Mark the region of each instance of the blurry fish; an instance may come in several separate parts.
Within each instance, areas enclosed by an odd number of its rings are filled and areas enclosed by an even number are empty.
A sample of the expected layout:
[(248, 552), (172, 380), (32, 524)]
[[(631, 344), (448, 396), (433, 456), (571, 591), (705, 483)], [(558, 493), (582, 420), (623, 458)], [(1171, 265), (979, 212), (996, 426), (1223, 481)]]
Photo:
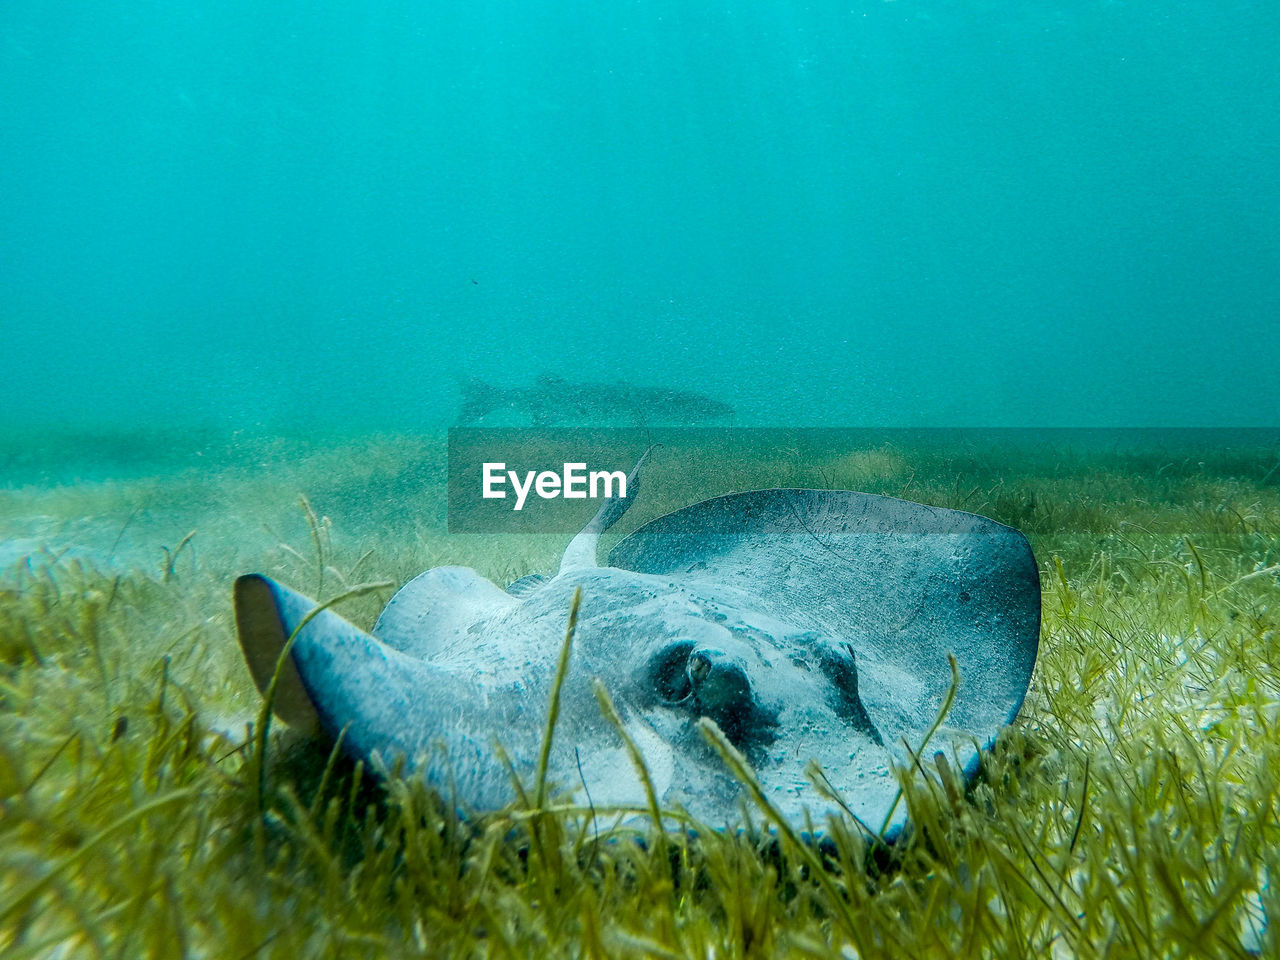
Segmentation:
[(624, 382), (577, 382), (543, 374), (529, 387), (502, 388), (473, 379), (463, 387), (463, 403), (456, 425), (525, 426), (671, 426), (726, 422), (735, 416), (734, 408), (697, 392), (667, 387), (640, 386)]

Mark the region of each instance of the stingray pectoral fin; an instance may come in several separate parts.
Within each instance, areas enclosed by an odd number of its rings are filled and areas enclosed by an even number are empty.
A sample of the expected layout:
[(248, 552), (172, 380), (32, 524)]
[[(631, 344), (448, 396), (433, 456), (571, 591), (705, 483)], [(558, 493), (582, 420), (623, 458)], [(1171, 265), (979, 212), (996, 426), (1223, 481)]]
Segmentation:
[(403, 759), (406, 771), (418, 771), (433, 785), (452, 792), (466, 809), (497, 809), (509, 801), (511, 790), (507, 769), (493, 756), (492, 741), (500, 738), (521, 772), (530, 769), (537, 750), (538, 713), (546, 692), (535, 684), (495, 684), (464, 670), (459, 672), (405, 653), (367, 633), (326, 608), (308, 619), (318, 605), (315, 601), (257, 574), (236, 580), (235, 601), (240, 642), (256, 684), (265, 693), (285, 644), (296, 629), (297, 633), (273, 700), (273, 711), (292, 726), (326, 731), (333, 737), (344, 731), (343, 747), (350, 755), (369, 761), (376, 757), (390, 767)]
[(1017, 530), (979, 515), (853, 491), (773, 489), (734, 494), (707, 500), (652, 520), (613, 547), (610, 565), (645, 574), (670, 577), (695, 590), (736, 589), (749, 596), (753, 610), (782, 623), (812, 623), (815, 634), (848, 646), (849, 656), (838, 670), (828, 663), (828, 679), (857, 662), (856, 672), (836, 686), (846, 717), (869, 734), (896, 744), (903, 729), (927, 730), (952, 685), (949, 655), (957, 658), (961, 679), (947, 723), (985, 745), (1020, 710), (1031, 679), (1039, 646), (1041, 596), (1038, 566), (1027, 539)]
[[(253, 679), (259, 691), (265, 695), (270, 685), (281, 654), (293, 630), (279, 604), (277, 591), (283, 589), (266, 577), (253, 574), (239, 577), (234, 584), (234, 606), (238, 640)], [(320, 724), (316, 709), (300, 678), (295, 662), (290, 658), (283, 666), (272, 703), (273, 713), (291, 726), (309, 733), (318, 732)]]

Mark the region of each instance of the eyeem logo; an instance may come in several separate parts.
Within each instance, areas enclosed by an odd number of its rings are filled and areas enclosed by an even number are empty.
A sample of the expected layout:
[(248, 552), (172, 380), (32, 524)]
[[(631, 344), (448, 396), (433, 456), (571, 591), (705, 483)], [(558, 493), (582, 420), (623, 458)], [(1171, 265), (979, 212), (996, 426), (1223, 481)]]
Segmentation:
[(521, 511), (532, 488), (541, 499), (574, 499), (626, 497), (627, 476), (624, 471), (588, 471), (585, 462), (564, 463), (562, 471), (527, 471), (522, 478), (516, 470), (507, 470), (506, 462), (483, 462), (482, 495), (483, 499), (502, 499), (507, 497), (507, 491), (503, 487), (509, 482), (515, 493), (514, 511)]

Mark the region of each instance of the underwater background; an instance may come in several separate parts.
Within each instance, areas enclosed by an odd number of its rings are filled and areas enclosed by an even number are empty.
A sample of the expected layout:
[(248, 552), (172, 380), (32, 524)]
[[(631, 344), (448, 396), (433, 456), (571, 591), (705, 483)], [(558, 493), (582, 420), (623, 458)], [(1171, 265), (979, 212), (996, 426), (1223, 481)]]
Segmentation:
[[(38, 957), (779, 957), (1246, 957), (1280, 952), (1280, 665), (1280, 4), (1263, 0), (743, 0), (606, 2), (9, 0), (0, 5), (0, 955)], [(499, 440), (513, 468), (569, 463), (626, 470), (656, 440), (635, 505), (601, 539), (599, 557), (644, 524), (712, 496), (771, 487), (860, 491), (976, 513), (1019, 529), (1032, 545), (1041, 584), (1039, 655), (1024, 706), (965, 785), (939, 752), (899, 771), (911, 833), (889, 850), (845, 821), (828, 820), (830, 847), (769, 838), (767, 802), (740, 806), (747, 830), (636, 834), (589, 808), (512, 806), (473, 834), (452, 803), (396, 775), (381, 780), (271, 716), (238, 646), (231, 584), (253, 571), (325, 603), (367, 630), (402, 583), (439, 566), (468, 567), (500, 587), (552, 572), (595, 504), (521, 514), (477, 510), (473, 468)]]
[(1047, 3), (874, 0), (562, 3), (362, 2), (12, 2), (0, 16), (0, 430), (38, 438), (50, 429), (287, 432), (438, 429), (456, 422), (472, 380), (520, 390), (551, 380), (680, 388), (732, 407), (740, 426), (1274, 426), (1280, 403), (1276, 325), (1280, 271), (1280, 6), (1247, 0)]

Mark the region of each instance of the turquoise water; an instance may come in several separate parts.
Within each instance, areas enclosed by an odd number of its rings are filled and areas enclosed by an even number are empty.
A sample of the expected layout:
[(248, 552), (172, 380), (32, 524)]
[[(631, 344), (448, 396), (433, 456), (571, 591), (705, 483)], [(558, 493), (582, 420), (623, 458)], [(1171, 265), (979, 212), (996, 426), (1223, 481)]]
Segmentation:
[(1275, 323), (1280, 305), (1280, 6), (1264, 2), (780, 2), (323, 2), (10, 0), (0, 18), (0, 424), (241, 429), (419, 429), (454, 423), (469, 379), (525, 388), (541, 376), (691, 389), (734, 407), (739, 423), (814, 425), (1275, 425), (1280, 404)]

